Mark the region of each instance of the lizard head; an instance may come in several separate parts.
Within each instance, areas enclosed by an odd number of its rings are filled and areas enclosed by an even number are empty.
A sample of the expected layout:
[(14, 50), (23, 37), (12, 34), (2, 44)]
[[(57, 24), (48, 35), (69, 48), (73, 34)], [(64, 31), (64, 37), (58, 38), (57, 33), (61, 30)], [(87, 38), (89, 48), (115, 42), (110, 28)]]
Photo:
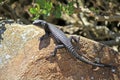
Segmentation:
[(33, 25), (40, 26), (41, 26), (43, 29), (45, 25), (46, 27), (47, 22), (43, 20), (35, 20), (33, 23)]

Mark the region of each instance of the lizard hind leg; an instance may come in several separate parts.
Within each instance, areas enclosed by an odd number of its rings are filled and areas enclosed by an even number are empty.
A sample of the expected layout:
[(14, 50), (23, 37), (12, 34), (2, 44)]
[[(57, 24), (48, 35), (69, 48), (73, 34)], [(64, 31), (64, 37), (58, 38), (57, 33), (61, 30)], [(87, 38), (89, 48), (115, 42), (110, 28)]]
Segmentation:
[(79, 50), (80, 48), (79, 44), (80, 44), (79, 40), (80, 42), (80, 37), (72, 36), (68, 39), (70, 39), (70, 41), (74, 46), (76, 50)]
[(57, 52), (57, 49), (60, 49), (66, 47), (64, 45), (60, 44), (61, 45), (56, 45), (55, 49), (54, 50), (51, 55), (51, 56), (55, 57)]
[(74, 40), (75, 43), (79, 43), (80, 37), (72, 36), (70, 36), (70, 41), (73, 42)]

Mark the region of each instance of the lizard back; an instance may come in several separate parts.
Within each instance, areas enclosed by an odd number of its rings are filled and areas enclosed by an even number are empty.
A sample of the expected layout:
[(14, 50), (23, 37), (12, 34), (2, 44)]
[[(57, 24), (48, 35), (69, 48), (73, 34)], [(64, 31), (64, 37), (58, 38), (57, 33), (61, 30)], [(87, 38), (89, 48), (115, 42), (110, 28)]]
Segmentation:
[(53, 25), (49, 23), (48, 22), (48, 27), (51, 32), (52, 35), (54, 36), (55, 40), (59, 40), (62, 44), (63, 42), (63, 46), (64, 44), (65, 48), (67, 48), (67, 49), (70, 53), (71, 54), (76, 58), (81, 61), (86, 63), (89, 64), (96, 66), (103, 67), (113, 67), (110, 65), (98, 63), (95, 63), (91, 61), (90, 61), (84, 57), (78, 54), (75, 49), (71, 42), (70, 41), (69, 37), (68, 39), (67, 37), (64, 33)]

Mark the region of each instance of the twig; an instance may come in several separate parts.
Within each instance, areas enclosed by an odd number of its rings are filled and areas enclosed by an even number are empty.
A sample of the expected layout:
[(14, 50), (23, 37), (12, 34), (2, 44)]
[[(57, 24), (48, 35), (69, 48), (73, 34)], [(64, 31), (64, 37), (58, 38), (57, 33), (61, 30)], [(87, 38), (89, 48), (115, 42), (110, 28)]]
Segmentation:
[(30, 22), (20, 15), (15, 14), (17, 13), (6, 3), (4, 1), (1, 5), (0, 3), (0, 10), (1, 10), (12, 18), (17, 21), (17, 19), (19, 19), (20, 18), (23, 23), (27, 24), (31, 23)]
[(120, 21), (120, 16), (95, 16), (95, 19), (98, 21), (110, 21), (108, 22), (115, 21)]

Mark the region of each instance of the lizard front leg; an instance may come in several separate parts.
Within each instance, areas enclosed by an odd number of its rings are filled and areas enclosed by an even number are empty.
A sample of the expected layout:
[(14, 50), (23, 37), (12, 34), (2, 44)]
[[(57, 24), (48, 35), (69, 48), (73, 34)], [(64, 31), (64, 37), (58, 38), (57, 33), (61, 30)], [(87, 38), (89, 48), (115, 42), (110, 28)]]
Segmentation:
[(41, 38), (40, 36), (40, 41), (41, 41), (48, 38), (49, 36), (49, 34), (47, 34), (43, 35)]
[(40, 39), (39, 48), (40, 51), (42, 48), (46, 48), (50, 43), (50, 38), (48, 34), (43, 35)]
[(56, 45), (55, 50), (54, 48), (54, 52), (53, 50), (51, 57), (52, 55), (53, 57), (56, 56), (57, 50), (58, 49), (64, 48), (65, 46), (61, 44), (62, 45)]

